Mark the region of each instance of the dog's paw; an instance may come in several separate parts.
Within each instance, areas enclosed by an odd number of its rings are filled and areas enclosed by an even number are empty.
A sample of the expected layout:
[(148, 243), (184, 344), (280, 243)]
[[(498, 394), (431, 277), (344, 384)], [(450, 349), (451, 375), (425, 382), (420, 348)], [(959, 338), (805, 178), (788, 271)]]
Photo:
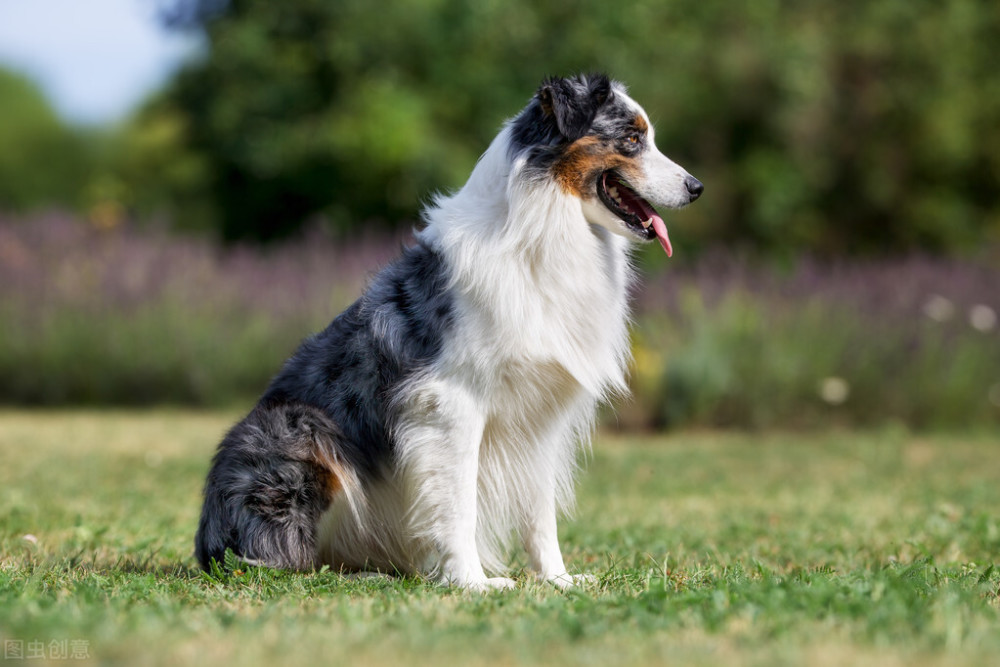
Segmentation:
[(496, 590), (507, 590), (514, 589), (516, 585), (515, 581), (511, 579), (503, 577), (496, 577), (475, 581), (471, 581), (460, 585), (467, 590), (484, 593)]
[(543, 580), (561, 589), (580, 587), (588, 585), (596, 584), (597, 579), (594, 575), (586, 574), (577, 574), (573, 575), (565, 573), (560, 575), (554, 575), (546, 577)]

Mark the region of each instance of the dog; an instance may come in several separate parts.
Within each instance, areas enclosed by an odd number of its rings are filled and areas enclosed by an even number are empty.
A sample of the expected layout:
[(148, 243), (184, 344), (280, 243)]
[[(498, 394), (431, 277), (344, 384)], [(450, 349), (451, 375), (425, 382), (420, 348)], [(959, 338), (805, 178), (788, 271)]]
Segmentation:
[(270, 383), (254, 409), (223, 438), (208, 473), (203, 510), (195, 540), (197, 561), (206, 569), (229, 549), (246, 562), (277, 568), (310, 569), (325, 564), (336, 570), (420, 574), (447, 585), (482, 591), (515, 586), (503, 575), (516, 537), (539, 579), (566, 588), (586, 578), (568, 573), (557, 538), (557, 516), (571, 506), (580, 450), (588, 443), (599, 403), (627, 393), (625, 377), (629, 356), (627, 292), (631, 281), (630, 250), (633, 241), (659, 241), (669, 257), (673, 251), (663, 220), (653, 207), (680, 208), (700, 197), (704, 185), (657, 150), (649, 117), (620, 84), (602, 74), (545, 79), (524, 110), (504, 125), (457, 194), (436, 196), (426, 209), (414, 243), (374, 278), (362, 296), (321, 332), (305, 340)]

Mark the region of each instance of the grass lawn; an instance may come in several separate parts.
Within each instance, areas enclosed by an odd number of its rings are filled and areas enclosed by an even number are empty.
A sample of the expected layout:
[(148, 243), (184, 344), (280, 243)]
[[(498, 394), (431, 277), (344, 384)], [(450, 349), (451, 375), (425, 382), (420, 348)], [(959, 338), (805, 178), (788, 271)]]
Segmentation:
[(215, 444), (235, 414), (188, 412), (0, 412), (0, 634), (6, 651), (22, 650), (22, 661), (8, 655), (3, 664), (28, 663), (30, 654), (73, 663), (73, 651), (99, 663), (130, 665), (313, 662), (356, 665), (681, 664), (1000, 664), (1000, 515), (1000, 437), (984, 435), (914, 435), (899, 431), (786, 434), (689, 433), (643, 437), (599, 436), (580, 484), (577, 516), (562, 525), (562, 542), (570, 569), (595, 574), (597, 583), (565, 594), (530, 581), (520, 554), (512, 560), (519, 590), (485, 596), (444, 589), (419, 579), (347, 579), (333, 572), (293, 574), (256, 569), (210, 577), (197, 571), (191, 555), (202, 481)]

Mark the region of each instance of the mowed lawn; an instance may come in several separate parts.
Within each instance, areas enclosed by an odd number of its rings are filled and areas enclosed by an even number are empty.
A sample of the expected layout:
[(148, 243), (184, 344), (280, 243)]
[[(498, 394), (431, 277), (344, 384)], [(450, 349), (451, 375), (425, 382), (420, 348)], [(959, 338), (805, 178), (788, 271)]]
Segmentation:
[(532, 582), (518, 553), (511, 560), (519, 589), (484, 596), (441, 588), (419, 578), (350, 580), (335, 572), (288, 573), (254, 569), (210, 576), (199, 573), (191, 556), (203, 477), (216, 442), (237, 414), (196, 412), (4, 411), (0, 413), (0, 635), (8, 664), (78, 661), (126, 665), (315, 663), (357, 665), (879, 664), (1000, 664), (1000, 516), (1000, 438), (990, 434), (917, 435), (901, 430), (813, 433), (687, 433), (641, 436), (598, 435), (580, 483), (577, 513), (560, 531), (570, 569), (595, 574), (596, 584), (565, 593)]

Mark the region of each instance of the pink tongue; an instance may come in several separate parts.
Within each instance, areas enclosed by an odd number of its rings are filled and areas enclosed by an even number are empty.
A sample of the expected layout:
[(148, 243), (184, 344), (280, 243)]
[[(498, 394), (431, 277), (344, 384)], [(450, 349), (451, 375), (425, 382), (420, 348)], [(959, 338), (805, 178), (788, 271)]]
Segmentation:
[(672, 248), (664, 222), (660, 216), (654, 214), (652, 217), (652, 226), (657, 236), (660, 243), (664, 249), (668, 257), (672, 257)]
[(664, 221), (649, 204), (640, 198), (634, 201), (642, 210), (647, 219), (651, 219), (653, 228), (658, 238), (668, 257), (672, 257), (672, 248)]
[[(664, 249), (668, 257), (672, 257), (672, 248), (664, 221), (648, 203), (643, 199), (635, 194), (632, 190), (616, 179), (615, 183), (620, 186), (619, 191), (620, 196), (630, 204), (640, 209), (644, 220), (652, 219), (652, 227), (661, 245)], [(605, 186), (607, 185), (608, 173), (604, 173), (603, 177)]]

